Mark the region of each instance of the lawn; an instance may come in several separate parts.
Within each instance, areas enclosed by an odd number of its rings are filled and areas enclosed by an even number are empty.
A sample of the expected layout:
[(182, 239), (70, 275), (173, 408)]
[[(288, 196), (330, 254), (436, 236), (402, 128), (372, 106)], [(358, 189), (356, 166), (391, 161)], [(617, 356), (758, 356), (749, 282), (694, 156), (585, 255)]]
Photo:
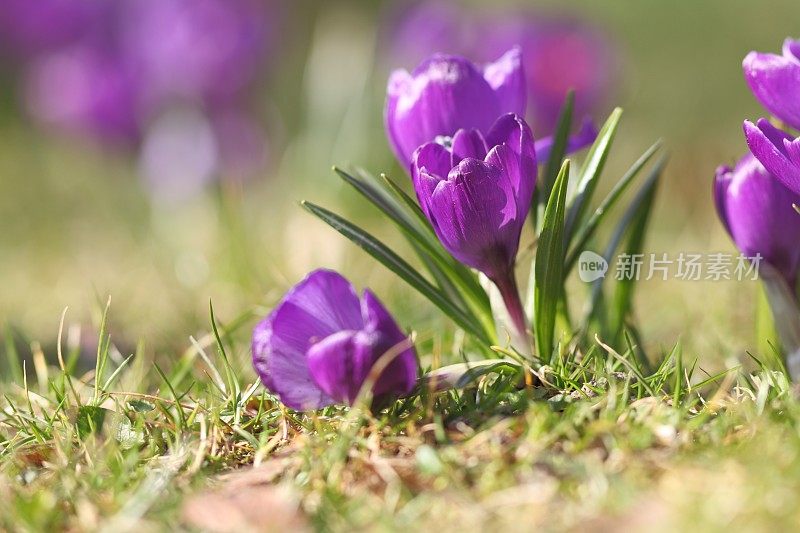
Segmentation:
[(309, 0), (86, 0), (9, 0), (0, 19), (0, 531), (783, 531), (800, 524), (800, 296), (800, 84), (797, 1), (705, 0), (690, 7), (649, 0), (630, 5), (584, 1), (501, 2), (490, 9), (474, 1), (347, 1), (335, 6)]

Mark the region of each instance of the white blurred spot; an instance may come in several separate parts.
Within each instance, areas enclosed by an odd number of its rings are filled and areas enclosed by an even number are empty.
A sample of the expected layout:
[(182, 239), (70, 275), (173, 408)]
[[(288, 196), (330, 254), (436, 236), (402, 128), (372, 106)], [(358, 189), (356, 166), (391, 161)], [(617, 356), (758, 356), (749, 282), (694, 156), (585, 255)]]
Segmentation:
[(214, 177), (218, 170), (218, 152), (212, 128), (205, 116), (193, 109), (183, 108), (169, 111), (155, 120), (146, 132), (140, 158), (140, 171), (156, 199), (168, 203), (180, 202), (199, 193)]

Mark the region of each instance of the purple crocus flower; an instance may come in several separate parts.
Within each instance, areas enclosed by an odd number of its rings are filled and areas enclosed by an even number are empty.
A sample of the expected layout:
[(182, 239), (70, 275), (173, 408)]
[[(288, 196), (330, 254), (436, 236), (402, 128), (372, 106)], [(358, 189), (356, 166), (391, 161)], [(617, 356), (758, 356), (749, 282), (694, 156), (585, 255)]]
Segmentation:
[(445, 248), (459, 261), (482, 272), (497, 285), (518, 333), (525, 337), (525, 319), (514, 275), (514, 267), (522, 229), (530, 207), (537, 177), (537, 163), (533, 136), (529, 127), (519, 115), (507, 114), (498, 119), (485, 136), (477, 129), (459, 129), (447, 147), (437, 143), (426, 143), (413, 154), (412, 175), (415, 190), (422, 209)]
[(800, 138), (795, 139), (783, 131), (778, 129), (765, 119), (759, 119), (755, 125), (749, 121), (744, 122), (744, 131), (748, 146), (753, 154), (776, 179), (796, 194), (800, 194)]
[(721, 220), (742, 254), (751, 257), (759, 255), (781, 274), (790, 287), (796, 287), (800, 265), (800, 216), (791, 205), (800, 203), (800, 195), (793, 193), (776, 180), (753, 155), (747, 154), (732, 168), (724, 166), (717, 168), (714, 188), (716, 207)]
[(782, 55), (755, 52), (750, 52), (743, 61), (743, 67), (745, 78), (753, 93), (760, 103), (775, 116), (796, 129), (800, 129), (800, 40), (786, 39), (783, 46)]
[(525, 113), (525, 97), (524, 76), (519, 49), (512, 48), (496, 61), (481, 68), (462, 57), (442, 54), (436, 54), (424, 61), (410, 74), (404, 70), (395, 70), (389, 80), (385, 113), (386, 130), (392, 149), (404, 168), (409, 168), (412, 156), (418, 147), (441, 136), (452, 136), (460, 129), (476, 129), (485, 133), (499, 115), (506, 113), (515, 113), (521, 116)]
[[(475, 129), (485, 135), (498, 116), (508, 113), (524, 116), (526, 104), (526, 92), (520, 50), (515, 47), (507, 51), (499, 60), (480, 68), (461, 56), (437, 54), (425, 61), (410, 74), (404, 70), (397, 70), (390, 76), (385, 113), (385, 126), (392, 149), (403, 167), (409, 169), (414, 151), (421, 145), (434, 141), (439, 137), (451, 137), (460, 129)], [(597, 132), (592, 120), (586, 120), (578, 132), (570, 137), (567, 149), (568, 154), (584, 148), (596, 140)], [(552, 145), (552, 137), (541, 138), (535, 148), (539, 161), (547, 161)]]
[(317, 269), (289, 291), (269, 316), (255, 327), (252, 340), (253, 364), (265, 386), (291, 408), (299, 410), (319, 408), (336, 403), (353, 404), (365, 381), (383, 356), (392, 357), (375, 382), (372, 391), (376, 399), (405, 394), (413, 389), (417, 376), (416, 352), (388, 312), (373, 293), (366, 289), (360, 298), (351, 284), (337, 272)]

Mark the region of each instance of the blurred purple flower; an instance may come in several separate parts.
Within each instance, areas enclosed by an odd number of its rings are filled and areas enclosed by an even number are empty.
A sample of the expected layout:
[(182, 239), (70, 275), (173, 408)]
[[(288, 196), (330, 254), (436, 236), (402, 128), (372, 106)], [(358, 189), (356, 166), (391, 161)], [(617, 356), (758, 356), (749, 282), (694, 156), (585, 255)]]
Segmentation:
[(482, 272), (497, 285), (518, 333), (525, 336), (526, 326), (514, 273), (514, 267), (522, 229), (530, 207), (537, 177), (537, 163), (533, 136), (527, 124), (518, 115), (508, 114), (499, 118), (485, 136), (477, 129), (460, 129), (453, 137), (448, 147), (438, 143), (426, 143), (415, 152), (412, 165), (412, 176), (415, 190), (422, 209), (444, 247), (459, 261)]
[(138, 96), (138, 80), (125, 63), (95, 47), (76, 45), (41, 57), (30, 65), (26, 76), (25, 93), (27, 106), (31, 114), (40, 122), (70, 133), (81, 133), (111, 143), (130, 142), (138, 137), (140, 122), (140, 102)]
[(371, 291), (365, 290), (361, 299), (351, 284), (337, 272), (317, 269), (289, 291), (269, 316), (255, 327), (252, 340), (253, 364), (265, 386), (291, 408), (299, 410), (319, 408), (336, 403), (352, 404), (381, 356), (393, 357), (374, 383), (373, 392), (376, 399), (405, 394), (413, 389), (417, 376), (416, 352), (388, 312)]
[(485, 133), (500, 114), (509, 113), (524, 115), (525, 107), (524, 77), (519, 50), (515, 48), (508, 51), (496, 61), (480, 68), (463, 57), (437, 54), (424, 61), (410, 74), (404, 70), (397, 70), (392, 73), (388, 85), (385, 113), (385, 126), (390, 143), (398, 159), (405, 169), (409, 167), (414, 151), (423, 144), (433, 141), (439, 136), (453, 136), (458, 129), (476, 129)]
[(530, 16), (524, 14), (496, 19), (486, 19), (477, 32), (474, 44), (477, 57), (489, 58), (511, 46), (521, 46), (527, 90), (528, 116), (537, 135), (550, 135), (554, 130), (567, 93), (571, 89), (575, 90), (575, 117), (585, 117), (593, 115), (608, 97), (616, 69), (616, 59), (608, 39), (598, 30), (575, 19)]
[(385, 44), (390, 64), (417, 64), (434, 53), (460, 54), (464, 52), (465, 44), (464, 20), (463, 11), (453, 2), (446, 0), (433, 0), (399, 4), (390, 4), (390, 9), (384, 18), (383, 32), (380, 42)]
[(794, 139), (786, 133), (776, 128), (765, 119), (759, 119), (755, 125), (749, 121), (744, 121), (744, 130), (747, 143), (752, 153), (777, 180), (796, 194), (800, 194), (800, 138)]
[(0, 49), (4, 50), (3, 54), (14, 60), (26, 58), (73, 43), (84, 37), (96, 27), (105, 11), (104, 2), (100, 0), (3, 0), (0, 10)]
[(792, 203), (800, 205), (800, 195), (791, 192), (772, 176), (753, 155), (747, 154), (732, 168), (723, 166), (717, 169), (714, 187), (716, 207), (721, 220), (737, 246), (744, 255), (754, 257), (758, 254), (784, 277), (790, 287), (796, 287), (800, 265), (800, 215), (792, 208)]
[(190, 196), (219, 175), (239, 179), (257, 174), (266, 162), (266, 136), (261, 126), (248, 115), (250, 91), (268, 63), (269, 48), (274, 42), (279, 5), (268, 0), (8, 0), (0, 10), (0, 38), (22, 62), (25, 101), (31, 115), (42, 124), (68, 134), (80, 134), (98, 143), (140, 148), (140, 170), (153, 195), (171, 201)]
[(743, 62), (743, 68), (746, 80), (754, 95), (769, 112), (794, 128), (800, 129), (800, 40), (786, 39), (783, 46), (782, 55), (765, 53), (751, 52), (746, 56)]
[(121, 38), (123, 52), (139, 70), (149, 99), (179, 98), (200, 99), (205, 102), (229, 101), (238, 96), (255, 80), (265, 59), (269, 22), (265, 3), (254, 0), (135, 0), (127, 4)]

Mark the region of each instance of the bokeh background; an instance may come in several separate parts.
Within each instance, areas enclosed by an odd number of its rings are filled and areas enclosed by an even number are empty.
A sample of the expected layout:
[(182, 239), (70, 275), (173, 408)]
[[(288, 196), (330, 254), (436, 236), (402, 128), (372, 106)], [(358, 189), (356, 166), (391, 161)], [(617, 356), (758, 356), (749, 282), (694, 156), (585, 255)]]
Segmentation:
[[(591, 1), (455, 2), (211, 0), (3, 0), (0, 17), (0, 324), (7, 324), (22, 347), (34, 339), (54, 344), (62, 310), (69, 305), (68, 322), (82, 325), (89, 340), (99, 307), (112, 294), (111, 329), (114, 341), (125, 348), (145, 339), (147, 349), (166, 357), (189, 345), (189, 336), (208, 329), (208, 300), (224, 321), (256, 306), (261, 313), (312, 267), (336, 267), (361, 286), (372, 286), (409, 327), (424, 331), (444, 323), (437, 312), (360, 251), (297, 206), (301, 199), (313, 200), (349, 216), (393, 244), (401, 239), (331, 173), (331, 165), (356, 166), (404, 179), (383, 135), (382, 108), (387, 77), (394, 67), (413, 68), (422, 57), (437, 51), (466, 53), (479, 62), (494, 59), (510, 41), (520, 40), (538, 73), (539, 93), (558, 101), (568, 80), (578, 84), (580, 109), (601, 121), (616, 104), (625, 109), (621, 130), (605, 176), (607, 187), (656, 139), (663, 138), (670, 157), (646, 249), (660, 253), (734, 251), (713, 212), (710, 190), (714, 168), (744, 154), (741, 120), (763, 115), (742, 79), (741, 60), (749, 50), (778, 50), (785, 36), (800, 34), (800, 5), (794, 0), (737, 0), (602, 2)], [(756, 283), (644, 282), (637, 291), (637, 308), (645, 339), (656, 348), (682, 340), (690, 353), (713, 363), (758, 347), (753, 327)], [(531, 112), (538, 135), (547, 132), (549, 107), (543, 95)]]

